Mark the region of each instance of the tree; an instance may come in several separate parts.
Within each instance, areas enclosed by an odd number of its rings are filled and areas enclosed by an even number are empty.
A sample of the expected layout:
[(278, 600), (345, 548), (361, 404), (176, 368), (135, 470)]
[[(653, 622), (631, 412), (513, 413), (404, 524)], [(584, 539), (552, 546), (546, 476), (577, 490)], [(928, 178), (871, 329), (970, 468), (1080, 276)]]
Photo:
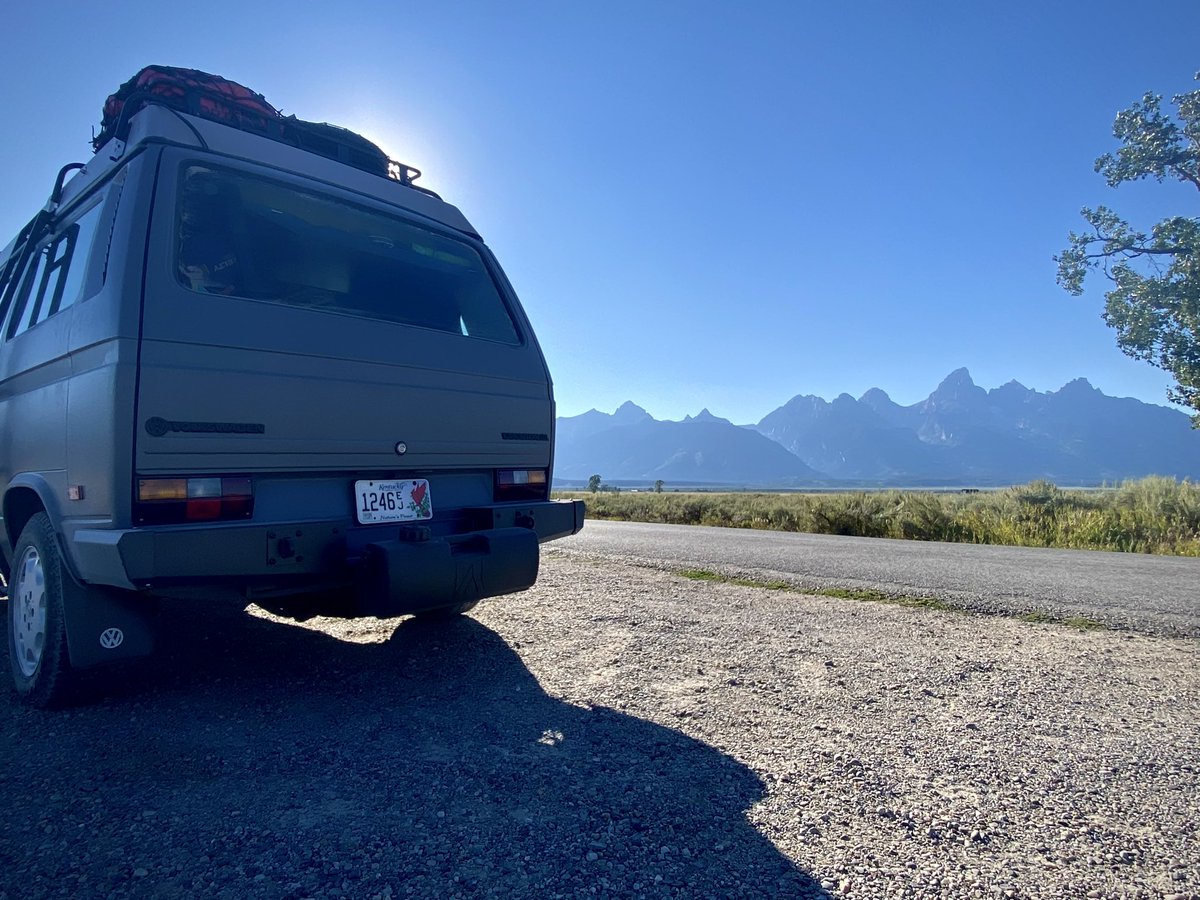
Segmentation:
[(600, 490), (602, 480), (600, 475), (594, 474), (589, 478), (587, 488), (590, 492), (595, 493)]
[[(1192, 424), (1200, 429), (1200, 217), (1173, 216), (1156, 223), (1148, 234), (1137, 231), (1107, 206), (1082, 209), (1089, 230), (1069, 234), (1069, 247), (1056, 257), (1059, 284), (1074, 296), (1082, 293), (1086, 273), (1099, 269), (1114, 285), (1106, 294), (1104, 321), (1116, 330), (1118, 347), (1130, 357), (1147, 361), (1170, 373), (1177, 380), (1167, 397), (1196, 411)], [(1200, 89), (1171, 98), (1178, 111), (1178, 122), (1161, 111), (1161, 96), (1147, 92), (1140, 101), (1117, 115), (1112, 131), (1122, 146), (1096, 159), (1095, 169), (1112, 187), (1153, 176), (1156, 181), (1177, 180), (1200, 190)]]
[(653, 489), (655, 493), (663, 493), (664, 481), (660, 479), (655, 481)]

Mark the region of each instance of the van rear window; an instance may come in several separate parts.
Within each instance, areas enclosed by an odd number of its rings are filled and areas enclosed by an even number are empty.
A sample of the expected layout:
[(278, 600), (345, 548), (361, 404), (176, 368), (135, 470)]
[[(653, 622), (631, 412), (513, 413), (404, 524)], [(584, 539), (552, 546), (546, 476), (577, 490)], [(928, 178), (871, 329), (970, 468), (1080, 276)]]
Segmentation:
[(176, 271), (180, 283), (193, 290), (421, 327), (512, 344), (519, 341), (513, 321), (482, 256), (469, 244), (386, 214), (280, 183), (224, 169), (193, 165), (185, 168), (178, 202)]

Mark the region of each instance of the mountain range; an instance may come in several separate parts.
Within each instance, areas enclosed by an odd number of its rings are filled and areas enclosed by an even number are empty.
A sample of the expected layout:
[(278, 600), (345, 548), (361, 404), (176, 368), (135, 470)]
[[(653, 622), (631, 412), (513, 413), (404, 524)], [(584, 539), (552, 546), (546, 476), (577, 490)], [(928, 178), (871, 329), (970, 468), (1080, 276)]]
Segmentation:
[(780, 487), (856, 485), (1003, 485), (1044, 478), (1063, 485), (1090, 485), (1155, 474), (1200, 480), (1200, 433), (1181, 412), (1132, 399), (1107, 396), (1080, 377), (1056, 391), (1041, 393), (1013, 381), (989, 391), (976, 386), (966, 368), (953, 371), (925, 400), (905, 407), (896, 403), (882, 390), (874, 387), (857, 399), (845, 393), (831, 401), (800, 394), (752, 425), (736, 425), (705, 410), (682, 421), (659, 421), (630, 401), (609, 415), (595, 410), (557, 420), (555, 478), (558, 483), (585, 482), (591, 474), (601, 474), (606, 482), (654, 482)]

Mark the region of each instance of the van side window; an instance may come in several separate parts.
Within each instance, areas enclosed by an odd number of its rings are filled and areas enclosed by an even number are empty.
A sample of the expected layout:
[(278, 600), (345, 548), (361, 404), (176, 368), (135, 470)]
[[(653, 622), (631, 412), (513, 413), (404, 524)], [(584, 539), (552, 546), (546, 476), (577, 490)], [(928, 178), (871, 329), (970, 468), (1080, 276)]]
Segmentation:
[(10, 339), (28, 328), (28, 302), (31, 295), (37, 295), (45, 279), (49, 246), (38, 249), (27, 264), (15, 298), (12, 313), (8, 325), (6, 339)]
[[(41, 270), (40, 279), (35, 276), (29, 282), (29, 301), (31, 305), (26, 327), (31, 327), (46, 318), (58, 292), (66, 265), (69, 261), (74, 244), (75, 228), (69, 229), (40, 252), (37, 270)], [(19, 327), (16, 334), (25, 329)]]
[(506, 303), (481, 254), (469, 243), (389, 214), (269, 180), (220, 169), (195, 165), (185, 168), (179, 193), (176, 240), (176, 277), (182, 285), (198, 293), (223, 295), (429, 329), (516, 345), (520, 340)]
[(51, 315), (74, 304), (85, 296), (86, 278), (89, 268), (88, 263), (97, 234), (105, 204), (98, 203), (80, 217), (73, 227), (76, 231), (72, 253), (73, 262), (66, 268), (61, 292), (50, 313)]
[(103, 203), (97, 203), (75, 222), (61, 231), (46, 245), (39, 249), (28, 267), (17, 294), (13, 314), (9, 322), (6, 338), (12, 338), (76, 302), (83, 294), (88, 259), (103, 207)]
[(3, 278), (0, 289), (0, 329), (8, 321), (9, 313), (14, 306), (20, 307), (21, 301), (21, 286), (24, 282), (24, 277), (31, 265), (36, 265), (38, 258), (36, 254), (24, 259), (21, 247), (17, 245), (12, 248), (10, 256), (4, 265)]
[(0, 262), (0, 325), (4, 321), (12, 301), (12, 295), (8, 289), (13, 279), (19, 277), (19, 273), (12, 271), (18, 261), (12, 257), (18, 252), (14, 247), (9, 257)]

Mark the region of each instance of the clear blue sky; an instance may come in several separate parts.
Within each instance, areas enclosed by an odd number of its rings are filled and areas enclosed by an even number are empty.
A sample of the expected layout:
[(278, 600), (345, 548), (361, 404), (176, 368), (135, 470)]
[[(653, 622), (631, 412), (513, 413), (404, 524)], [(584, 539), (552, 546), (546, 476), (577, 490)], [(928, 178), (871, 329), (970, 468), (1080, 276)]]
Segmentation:
[(551, 367), (561, 415), (637, 401), (658, 418), (679, 418), (704, 406), (737, 422), (755, 421), (796, 394), (855, 395), (878, 385), (903, 404), (923, 399), (950, 370), (965, 365), (985, 388), (1013, 379), (1045, 391), (1082, 375), (1107, 393), (1165, 404), (1166, 374), (1123, 357), (1101, 319), (1102, 283), (1077, 300), (1055, 286), (1053, 261), (1082, 206), (1107, 203), (1146, 227), (1162, 213), (1197, 214), (1196, 192), (1153, 183), (1109, 189), (1091, 167), (1096, 156), (1112, 148), (1111, 119), (1148, 89), (1168, 96), (1192, 89), (1200, 61), (1199, 2), (783, 2), (303, 3), (14, 3), (6, 10), (0, 155), (2, 244), (43, 204), (60, 165), (90, 156), (88, 141), (105, 96), (146, 63), (202, 68), (247, 84), (286, 112), (356, 128), (427, 174), (422, 182), (461, 207), (496, 251), (535, 325)]

